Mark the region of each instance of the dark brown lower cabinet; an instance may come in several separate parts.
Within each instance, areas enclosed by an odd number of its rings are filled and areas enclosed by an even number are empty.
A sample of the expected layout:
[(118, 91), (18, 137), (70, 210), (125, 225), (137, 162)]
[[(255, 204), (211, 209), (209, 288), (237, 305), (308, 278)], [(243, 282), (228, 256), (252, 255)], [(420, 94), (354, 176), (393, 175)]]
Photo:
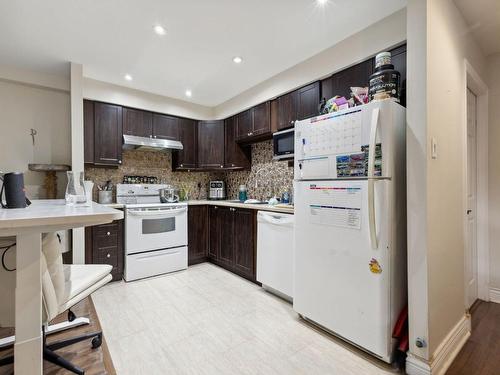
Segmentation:
[(216, 206), (209, 206), (209, 260), (216, 264), (250, 280), (255, 281), (256, 241), (256, 211), (248, 209), (242, 209), (230, 207)]
[(206, 261), (208, 254), (208, 235), (209, 227), (208, 206), (190, 206), (188, 210), (188, 265), (191, 265)]
[(234, 263), (234, 267), (238, 273), (250, 276), (255, 278), (255, 267), (256, 255), (255, 249), (256, 227), (255, 223), (256, 217), (256, 210), (251, 210), (236, 209), (233, 213), (234, 232), (233, 233)]
[(112, 271), (113, 281), (122, 280), (124, 260), (123, 233), (123, 226), (124, 220), (117, 220), (110, 223), (85, 228), (85, 262), (88, 264), (108, 264), (112, 266)]

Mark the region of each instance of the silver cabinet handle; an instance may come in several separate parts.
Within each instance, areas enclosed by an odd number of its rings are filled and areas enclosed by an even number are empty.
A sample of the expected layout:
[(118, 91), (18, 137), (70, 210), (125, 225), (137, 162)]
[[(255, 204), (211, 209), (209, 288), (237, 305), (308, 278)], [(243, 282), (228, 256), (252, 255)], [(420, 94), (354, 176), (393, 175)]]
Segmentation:
[(122, 160), (118, 160), (118, 163), (121, 164), (122, 162)]
[(108, 259), (109, 257), (110, 259), (111, 255), (109, 253), (106, 255)]
[(108, 237), (109, 236), (110, 236), (111, 233), (109, 231), (106, 233)]
[(183, 167), (183, 164), (180, 164), (180, 167)]
[(230, 211), (233, 211), (233, 213), (236, 209), (232, 207), (231, 206)]

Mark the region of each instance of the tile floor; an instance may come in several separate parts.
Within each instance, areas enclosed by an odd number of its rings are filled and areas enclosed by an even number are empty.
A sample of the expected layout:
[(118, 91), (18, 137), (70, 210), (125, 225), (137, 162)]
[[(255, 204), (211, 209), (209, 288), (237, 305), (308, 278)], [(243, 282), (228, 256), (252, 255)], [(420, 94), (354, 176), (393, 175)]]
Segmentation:
[(188, 270), (140, 281), (112, 283), (94, 293), (92, 297), (106, 338), (113, 362), (118, 374), (218, 374), (264, 374), (306, 374), (373, 375), (395, 373), (392, 369), (379, 362), (368, 359), (366, 355), (339, 341), (318, 331), (297, 316), (290, 304), (268, 293), (260, 287), (209, 263), (192, 266)]

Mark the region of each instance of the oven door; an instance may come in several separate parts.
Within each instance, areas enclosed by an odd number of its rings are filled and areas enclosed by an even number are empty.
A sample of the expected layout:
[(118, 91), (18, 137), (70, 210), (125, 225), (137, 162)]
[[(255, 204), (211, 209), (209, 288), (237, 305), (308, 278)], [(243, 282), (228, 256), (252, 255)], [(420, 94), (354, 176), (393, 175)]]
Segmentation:
[(273, 147), (274, 159), (294, 159), (294, 145), (295, 141), (294, 136), (294, 129), (289, 129), (279, 132), (273, 133)]
[(126, 209), (125, 248), (126, 254), (130, 254), (154, 250), (185, 246), (187, 245), (187, 205), (174, 205), (166, 207), (130, 208)]

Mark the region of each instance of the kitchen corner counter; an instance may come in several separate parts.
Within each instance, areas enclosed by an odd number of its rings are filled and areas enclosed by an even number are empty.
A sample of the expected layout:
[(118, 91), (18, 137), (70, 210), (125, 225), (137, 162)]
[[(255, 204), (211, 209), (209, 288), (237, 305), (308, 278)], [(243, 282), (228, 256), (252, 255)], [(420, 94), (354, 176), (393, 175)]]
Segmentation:
[(284, 213), (293, 214), (294, 212), (293, 206), (289, 207), (279, 207), (273, 206), (266, 204), (250, 204), (240, 203), (232, 201), (226, 200), (189, 200), (187, 205), (203, 205), (222, 206), (240, 208), (259, 210)]

